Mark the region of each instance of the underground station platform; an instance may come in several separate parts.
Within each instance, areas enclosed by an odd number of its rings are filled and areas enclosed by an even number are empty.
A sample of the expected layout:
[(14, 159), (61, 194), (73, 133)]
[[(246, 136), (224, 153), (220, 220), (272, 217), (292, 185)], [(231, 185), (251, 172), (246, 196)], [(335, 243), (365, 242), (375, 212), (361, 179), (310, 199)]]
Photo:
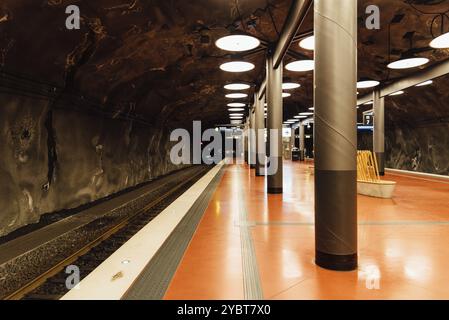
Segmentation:
[(167, 319), (251, 317), (280, 319), (279, 312), (295, 312), (301, 302), (348, 300), (352, 302), (396, 300), (449, 301), (449, 1), (331, 0), (164, 1), (122, 0), (36, 1), (2, 0), (0, 10), (0, 299), (38, 303), (57, 300), (57, 304), (103, 300), (113, 304), (143, 302), (156, 309), (168, 306)]

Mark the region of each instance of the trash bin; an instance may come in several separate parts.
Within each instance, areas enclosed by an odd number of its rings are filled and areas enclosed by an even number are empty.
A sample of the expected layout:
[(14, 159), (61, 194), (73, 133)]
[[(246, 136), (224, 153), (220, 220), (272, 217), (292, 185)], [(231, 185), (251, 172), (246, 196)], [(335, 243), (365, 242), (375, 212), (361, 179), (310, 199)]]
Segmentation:
[(292, 151), (292, 161), (300, 161), (301, 159), (301, 153), (299, 149), (297, 148), (293, 148)]

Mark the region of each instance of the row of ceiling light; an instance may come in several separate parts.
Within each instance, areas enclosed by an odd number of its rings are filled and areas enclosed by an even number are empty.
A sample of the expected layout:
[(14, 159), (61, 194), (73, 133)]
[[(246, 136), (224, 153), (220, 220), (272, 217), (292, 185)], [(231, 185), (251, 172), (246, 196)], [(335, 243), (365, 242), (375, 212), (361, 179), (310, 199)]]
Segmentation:
[[(224, 50), (234, 52), (242, 52), (252, 50), (260, 46), (260, 42), (257, 38), (246, 35), (231, 35), (219, 39), (216, 43), (217, 47)], [(406, 69), (418, 67), (427, 64), (430, 60), (425, 57), (403, 57), (399, 60), (389, 64), (387, 68), (394, 69)], [(221, 64), (220, 69), (224, 71), (237, 73), (250, 71), (255, 68), (253, 63), (242, 61), (234, 61)], [(292, 62), (286, 65), (287, 70), (295, 72), (303, 72), (312, 71), (315, 66), (314, 60), (306, 59)], [(449, 32), (434, 39), (429, 45), (436, 49), (442, 49), (449, 48)], [(315, 36), (310, 36), (300, 41), (299, 46), (306, 50), (315, 50)], [(356, 84), (358, 89), (363, 89), (372, 88), (381, 85), (379, 81), (369, 79), (360, 81)], [(249, 89), (251, 85), (240, 83), (226, 85), (224, 89), (236, 91), (240, 91)], [(244, 111), (245, 104), (241, 103), (228, 103), (229, 112), (239, 112)], [(300, 114), (293, 119), (288, 120), (285, 124), (293, 124), (314, 114), (307, 112)], [(236, 123), (241, 123), (244, 115), (243, 113), (230, 113), (231, 122)], [(244, 93), (233, 93), (225, 95), (227, 99), (241, 99), (249, 97)], [(300, 85), (296, 83), (283, 83), (283, 90), (299, 89)], [(417, 87), (433, 84), (432, 79), (417, 85)], [(392, 96), (401, 95), (405, 91), (399, 91), (390, 95)], [(291, 93), (283, 92), (283, 98), (291, 96)], [(372, 101), (366, 104), (372, 104)]]
[[(246, 35), (230, 35), (219, 39), (216, 43), (216, 46), (222, 50), (234, 52), (242, 52), (252, 50), (260, 46), (260, 42), (257, 38)], [(254, 69), (255, 65), (249, 62), (241, 61), (234, 61), (225, 63), (220, 66), (220, 69), (227, 72), (240, 73), (250, 71)], [(240, 92), (244, 91), (250, 89), (250, 85), (243, 83), (232, 83), (224, 86), (225, 89), (230, 91), (241, 91), (239, 92), (235, 93), (226, 94), (225, 98), (232, 99), (243, 99), (248, 97), (247, 93)], [(231, 124), (241, 124), (243, 121), (244, 113), (235, 113), (245, 111), (245, 104), (243, 103), (233, 102), (228, 104), (230, 114)], [(300, 88), (301, 84), (290, 82), (282, 84), (282, 90), (292, 90)], [(283, 98), (287, 98), (291, 96), (291, 93), (283, 92)], [(294, 71), (295, 67), (288, 65), (287, 69)], [(267, 117), (267, 108), (265, 108), (265, 117)]]

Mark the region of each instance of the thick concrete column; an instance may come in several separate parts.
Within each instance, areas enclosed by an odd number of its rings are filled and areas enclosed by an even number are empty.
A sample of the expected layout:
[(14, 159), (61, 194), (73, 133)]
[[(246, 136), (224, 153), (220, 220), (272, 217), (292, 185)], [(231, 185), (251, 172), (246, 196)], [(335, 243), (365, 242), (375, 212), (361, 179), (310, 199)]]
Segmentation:
[(324, 268), (334, 270), (353, 270), (357, 268), (357, 167), (356, 163), (357, 141), (357, 115), (356, 111), (357, 97), (356, 89), (357, 73), (357, 0), (315, 0), (314, 28), (315, 32), (315, 74), (314, 78), (315, 136), (315, 212), (316, 264)]
[(263, 133), (265, 129), (264, 106), (259, 97), (257, 92), (255, 95), (255, 116), (256, 138), (257, 142), (256, 149), (257, 154), (256, 167), (256, 176), (264, 176), (265, 160), (265, 154), (266, 148), (264, 135)]
[(384, 177), (385, 173), (385, 102), (384, 97), (380, 97), (380, 90), (375, 90), (373, 94), (374, 109), (374, 121), (373, 144), (373, 150), (376, 157), (379, 169), (379, 174)]
[(270, 55), (267, 60), (267, 86), (266, 91), (268, 108), (267, 117), (267, 122), (268, 136), (270, 148), (270, 160), (277, 162), (274, 166), (270, 163), (269, 167), (275, 170), (268, 170), (267, 174), (268, 186), (268, 193), (273, 194), (278, 194), (283, 193), (283, 143), (282, 139), (283, 119), (283, 101), (282, 92), (283, 70), (283, 66), (282, 62), (276, 70), (273, 65), (273, 59)]
[(301, 161), (304, 161), (305, 159), (305, 128), (304, 124), (301, 123), (299, 129), (300, 142), (299, 146), (301, 158)]

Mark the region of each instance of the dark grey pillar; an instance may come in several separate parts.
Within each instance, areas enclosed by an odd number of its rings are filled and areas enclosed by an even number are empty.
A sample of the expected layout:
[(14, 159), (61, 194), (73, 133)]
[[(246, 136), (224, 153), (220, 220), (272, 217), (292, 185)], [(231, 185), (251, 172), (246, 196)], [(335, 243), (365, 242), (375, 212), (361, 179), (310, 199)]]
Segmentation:
[(256, 146), (255, 125), (255, 118), (254, 109), (250, 109), (250, 123), (249, 140), (250, 144), (249, 148), (250, 168), (255, 170), (256, 166)]
[(256, 164), (256, 176), (260, 177), (264, 176), (265, 160), (265, 152), (266, 148), (265, 144), (265, 140), (263, 132), (265, 128), (264, 107), (263, 102), (262, 104), (260, 100), (257, 92), (255, 95), (255, 101), (254, 105), (255, 111), (255, 116), (256, 138), (256, 151), (257, 155)]
[(244, 154), (244, 160), (246, 164), (249, 164), (249, 118), (247, 118), (247, 121), (245, 125), (243, 136)]
[[(270, 147), (270, 161), (276, 161), (275, 172), (267, 172), (267, 191), (271, 194), (279, 194), (283, 193), (283, 139), (282, 135), (283, 123), (283, 101), (282, 92), (283, 70), (283, 64), (281, 63), (278, 68), (274, 68), (273, 63), (273, 58), (270, 56), (267, 60), (267, 84), (266, 91), (268, 108), (267, 117), (267, 131)], [(273, 168), (273, 166), (269, 164), (269, 167)], [(272, 141), (274, 137), (276, 141)]]
[(316, 45), (315, 52), (314, 100), (315, 114), (315, 211), (316, 263), (323, 268), (342, 271), (357, 269), (357, 171), (356, 157), (357, 147), (357, 115), (356, 111), (357, 97), (356, 89), (357, 73), (357, 0), (315, 0), (314, 28)]
[(303, 161), (305, 160), (305, 126), (301, 123), (299, 128), (300, 144), (300, 148), (299, 146), (301, 158), (300, 160)]
[(373, 150), (376, 157), (379, 169), (379, 174), (384, 177), (385, 173), (385, 102), (384, 97), (380, 96), (380, 90), (375, 90), (373, 94), (374, 109), (374, 121), (373, 144)]

